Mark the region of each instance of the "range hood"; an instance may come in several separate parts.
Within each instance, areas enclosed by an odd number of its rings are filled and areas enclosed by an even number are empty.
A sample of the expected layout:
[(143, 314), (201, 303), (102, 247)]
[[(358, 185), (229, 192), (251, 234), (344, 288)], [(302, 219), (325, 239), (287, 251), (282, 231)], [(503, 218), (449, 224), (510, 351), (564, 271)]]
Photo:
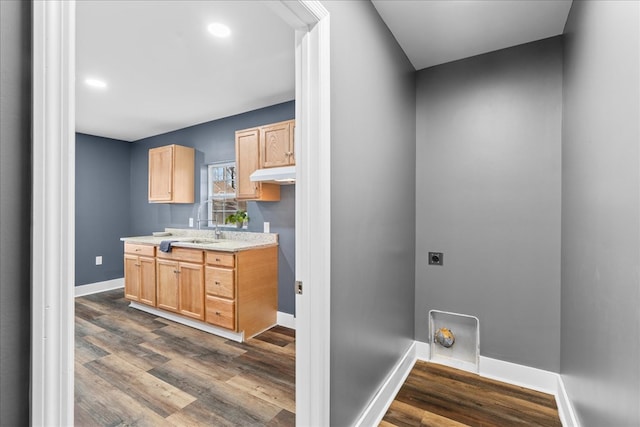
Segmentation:
[(250, 175), (250, 180), (256, 182), (265, 182), (274, 183), (282, 185), (287, 184), (295, 184), (296, 175), (295, 166), (287, 166), (285, 167), (279, 167), (260, 169), (257, 170)]

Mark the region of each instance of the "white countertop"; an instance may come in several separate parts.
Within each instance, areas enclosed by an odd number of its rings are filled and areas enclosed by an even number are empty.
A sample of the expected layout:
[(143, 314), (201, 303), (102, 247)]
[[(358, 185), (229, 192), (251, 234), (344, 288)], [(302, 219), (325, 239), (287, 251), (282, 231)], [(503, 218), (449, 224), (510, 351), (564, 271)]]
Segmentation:
[(235, 252), (239, 251), (278, 245), (278, 235), (275, 233), (260, 233), (229, 231), (223, 231), (220, 239), (215, 239), (215, 232), (212, 230), (191, 230), (166, 228), (165, 231), (172, 234), (165, 236), (152, 236), (154, 235), (141, 236), (121, 237), (120, 240), (126, 242), (159, 246), (162, 241), (168, 240), (173, 241), (171, 247), (178, 247), (231, 252)]

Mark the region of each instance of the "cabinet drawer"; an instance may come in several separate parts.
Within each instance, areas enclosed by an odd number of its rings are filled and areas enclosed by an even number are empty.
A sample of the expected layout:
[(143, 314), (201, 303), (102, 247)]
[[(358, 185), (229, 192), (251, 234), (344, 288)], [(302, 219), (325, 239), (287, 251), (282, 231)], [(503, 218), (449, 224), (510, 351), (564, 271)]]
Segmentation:
[(229, 267), (233, 268), (235, 265), (235, 255), (231, 253), (206, 251), (206, 263), (208, 264), (225, 267)]
[(234, 270), (207, 266), (205, 274), (205, 292), (208, 294), (225, 298), (234, 299), (235, 295), (234, 288)]
[(137, 255), (155, 257), (155, 246), (151, 245), (137, 244), (125, 242), (124, 248), (124, 252)]
[(168, 259), (179, 261), (189, 262), (203, 264), (203, 251), (194, 249), (179, 248), (173, 247), (171, 252), (163, 252), (159, 250), (158, 251), (156, 256), (159, 258)]
[(232, 300), (227, 300), (207, 295), (206, 298), (206, 322), (228, 329), (235, 330), (235, 304)]

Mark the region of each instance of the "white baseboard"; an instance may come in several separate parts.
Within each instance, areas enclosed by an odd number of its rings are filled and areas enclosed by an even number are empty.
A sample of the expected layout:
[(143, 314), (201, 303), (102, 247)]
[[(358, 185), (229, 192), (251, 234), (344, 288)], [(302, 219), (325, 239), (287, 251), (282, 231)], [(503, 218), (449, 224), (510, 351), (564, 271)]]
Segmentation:
[(520, 386), (554, 395), (558, 409), (560, 419), (564, 427), (580, 427), (578, 420), (568, 395), (566, 392), (561, 375), (557, 373), (486, 357), (480, 355), (480, 375), (489, 378)]
[[(565, 388), (561, 375), (552, 372), (481, 356), (480, 357), (480, 376), (501, 381), (554, 395), (557, 403), (559, 416), (564, 427), (581, 427)], [(378, 425), (391, 404), (402, 384), (408, 375), (416, 360), (429, 361), (430, 353), (429, 343), (415, 341), (410, 350), (414, 352), (411, 357), (408, 352), (395, 368), (387, 381), (383, 385), (358, 422), (356, 426)], [(395, 378), (394, 385), (401, 378), (399, 383), (393, 390), (389, 399), (391, 378)], [(385, 396), (385, 405), (375, 401), (383, 395)], [(414, 358), (411, 363), (407, 365), (407, 358)], [(401, 375), (400, 371), (406, 369), (405, 373)]]
[(480, 375), (484, 377), (489, 378), (538, 391), (555, 395), (557, 388), (559, 375), (556, 373), (526, 366), (512, 363), (496, 359), (480, 356)]
[(398, 363), (391, 372), (363, 413), (355, 424), (356, 427), (366, 427), (379, 425), (392, 402), (408, 376), (416, 361), (416, 344), (414, 341)]
[(555, 395), (560, 418), (564, 427), (581, 427), (579, 420), (565, 388), (564, 383), (560, 375), (558, 376), (557, 391)]
[(119, 278), (115, 279), (77, 286), (74, 288), (75, 296), (76, 297), (84, 296), (116, 289), (124, 288), (124, 278)]
[(207, 323), (202, 322), (195, 320), (163, 310), (159, 309), (132, 301), (129, 305), (131, 307), (178, 323), (231, 340), (238, 342), (244, 342), (244, 333), (238, 333), (221, 328), (216, 327)]
[(295, 329), (295, 316), (291, 314), (278, 311), (277, 314), (277, 319), (276, 323), (281, 326), (296, 330)]

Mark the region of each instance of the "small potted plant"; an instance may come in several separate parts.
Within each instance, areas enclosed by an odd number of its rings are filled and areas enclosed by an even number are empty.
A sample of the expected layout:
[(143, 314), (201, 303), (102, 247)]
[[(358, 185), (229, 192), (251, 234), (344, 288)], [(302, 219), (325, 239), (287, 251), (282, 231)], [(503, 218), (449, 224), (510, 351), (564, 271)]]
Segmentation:
[(248, 222), (250, 219), (246, 211), (242, 210), (235, 211), (237, 212), (226, 217), (225, 222), (225, 224), (235, 224), (237, 228), (242, 228), (245, 222)]

